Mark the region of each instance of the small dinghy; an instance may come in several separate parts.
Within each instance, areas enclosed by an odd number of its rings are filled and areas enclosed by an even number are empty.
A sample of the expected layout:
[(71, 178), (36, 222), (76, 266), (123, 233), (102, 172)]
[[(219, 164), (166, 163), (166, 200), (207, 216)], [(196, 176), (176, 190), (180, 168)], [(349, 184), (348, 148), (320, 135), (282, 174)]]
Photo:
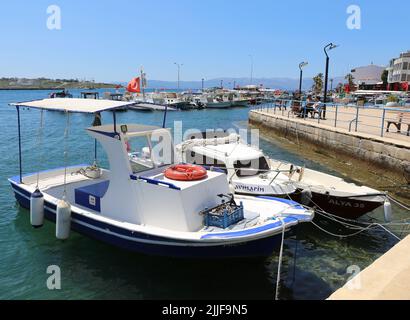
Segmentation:
[(262, 151), (243, 142), (238, 134), (229, 135), (225, 133), (214, 138), (208, 139), (192, 139), (184, 142), (176, 147), (176, 153), (180, 156), (180, 160), (184, 162), (202, 164), (215, 167), (226, 172), (232, 190), (237, 194), (243, 194), (261, 196), (266, 195), (286, 197), (308, 206), (314, 207), (323, 211), (346, 218), (355, 219), (384, 205), (385, 217), (390, 216), (390, 204), (385, 194), (377, 190), (364, 186), (359, 186), (353, 183), (349, 183), (338, 177), (291, 164), (271, 159), (264, 155)]
[(133, 138), (146, 138), (151, 155), (160, 149), (165, 152), (167, 145), (161, 149), (157, 146), (166, 141), (172, 141), (168, 130), (150, 126), (130, 124), (116, 124), (115, 109), (123, 107), (128, 103), (122, 102), (101, 100), (48, 99), (15, 104), (19, 116), (21, 107), (65, 111), (68, 118), (71, 112), (97, 113), (110, 110), (113, 114), (113, 124), (89, 127), (85, 131), (100, 143), (107, 155), (110, 170), (88, 165), (69, 166), (65, 163), (63, 167), (30, 174), (23, 174), (20, 151), (20, 174), (9, 179), (17, 200), (20, 205), (30, 210), (31, 224), (39, 228), (43, 223), (44, 217), (56, 223), (56, 238), (68, 240), (71, 229), (91, 237), (129, 250), (154, 255), (204, 258), (213, 257), (260, 257), (269, 256), (281, 242), (283, 233), (299, 223), (312, 221), (313, 213), (294, 201), (265, 197), (232, 196), (224, 173), (199, 167), (176, 166), (172, 163), (158, 164), (154, 162), (147, 166), (135, 166), (129, 158), (129, 150), (133, 145)]

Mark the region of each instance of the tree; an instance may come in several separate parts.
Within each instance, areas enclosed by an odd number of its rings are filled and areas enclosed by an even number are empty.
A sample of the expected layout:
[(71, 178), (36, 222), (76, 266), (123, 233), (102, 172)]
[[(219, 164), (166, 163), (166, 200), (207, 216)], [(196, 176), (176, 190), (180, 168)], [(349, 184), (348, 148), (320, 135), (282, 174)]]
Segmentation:
[(354, 78), (353, 75), (350, 73), (345, 76), (345, 81), (346, 79), (348, 83), (350, 88), (353, 88), (354, 86), (354, 80), (353, 82)]
[(339, 82), (336, 88), (336, 92), (341, 93), (343, 92), (343, 84), (340, 82)]
[(381, 80), (385, 86), (386, 84), (387, 86), (388, 80), (388, 70), (384, 70), (382, 74), (381, 75)]
[(316, 94), (320, 94), (322, 90), (323, 86), (323, 73), (320, 73), (313, 77), (314, 84), (312, 88), (313, 90)]

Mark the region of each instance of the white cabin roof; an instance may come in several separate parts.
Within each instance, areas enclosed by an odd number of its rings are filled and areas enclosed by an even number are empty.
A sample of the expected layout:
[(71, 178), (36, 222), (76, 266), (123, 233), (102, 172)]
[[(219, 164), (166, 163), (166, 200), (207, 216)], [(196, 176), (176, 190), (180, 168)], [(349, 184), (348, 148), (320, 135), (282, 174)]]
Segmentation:
[(13, 103), (9, 105), (16, 106), (27, 107), (47, 110), (56, 111), (70, 112), (83, 113), (93, 113), (105, 111), (112, 110), (134, 104), (133, 102), (117, 101), (112, 100), (92, 99), (64, 98), (55, 98), (51, 99), (46, 99), (24, 102)]
[(254, 159), (257, 159), (264, 156), (262, 151), (248, 145), (240, 143), (228, 143), (230, 144), (207, 145), (194, 145), (191, 149), (195, 152), (206, 156), (212, 158), (216, 159), (219, 161), (226, 162), (226, 159), (229, 158), (233, 161), (242, 161)]

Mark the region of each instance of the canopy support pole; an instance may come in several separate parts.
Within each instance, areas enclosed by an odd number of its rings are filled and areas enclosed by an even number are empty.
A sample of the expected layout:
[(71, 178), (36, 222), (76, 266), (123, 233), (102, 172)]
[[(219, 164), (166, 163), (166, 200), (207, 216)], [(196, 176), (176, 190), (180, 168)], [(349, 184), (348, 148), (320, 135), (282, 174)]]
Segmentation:
[(97, 158), (97, 139), (94, 139), (94, 159), (96, 162)]
[(116, 114), (114, 109), (113, 112), (113, 121), (114, 129), (114, 133), (117, 134), (117, 130), (116, 119)]
[(23, 183), (22, 172), (22, 157), (21, 138), (21, 130), (20, 115), (20, 111), (19, 106), (16, 106), (17, 113), (18, 129), (18, 139), (19, 157), (19, 169), (20, 181), (21, 185)]
[(168, 104), (166, 104), (165, 107), (164, 115), (163, 120), (163, 126), (161, 127), (165, 128), (166, 123), (166, 119), (167, 115)]

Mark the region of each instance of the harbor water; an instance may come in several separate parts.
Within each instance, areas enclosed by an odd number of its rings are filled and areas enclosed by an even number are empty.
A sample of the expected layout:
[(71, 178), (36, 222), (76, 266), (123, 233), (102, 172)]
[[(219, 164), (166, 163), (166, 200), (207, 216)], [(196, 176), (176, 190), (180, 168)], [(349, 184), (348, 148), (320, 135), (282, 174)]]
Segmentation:
[[(274, 299), (275, 293), (278, 253), (264, 260), (227, 260), (205, 261), (152, 257), (127, 252), (75, 233), (63, 242), (55, 239), (55, 225), (47, 221), (42, 229), (33, 229), (30, 224), (28, 211), (19, 207), (16, 202), (7, 178), (18, 174), (17, 118), (15, 109), (7, 105), (12, 102), (47, 98), (49, 91), (0, 91), (0, 120), (2, 136), (0, 147), (1, 160), (0, 165), (0, 299)], [(363, 269), (393, 246), (398, 241), (383, 230), (372, 230), (347, 239), (340, 239), (324, 233), (312, 224), (303, 224), (285, 240), (281, 278), (280, 299), (324, 299), (344, 284), (351, 275), (348, 271), (354, 266)], [(44, 112), (45, 123), (42, 139), (38, 139), (40, 110), (21, 110), (23, 160), (23, 172), (27, 173), (58, 167), (64, 162), (64, 132), (66, 125), (66, 115), (58, 112)], [(182, 131), (192, 128), (203, 130), (218, 128), (225, 129), (246, 127), (249, 109), (245, 108), (200, 110), (168, 113), (167, 126), (172, 127), (174, 121), (182, 121)], [(68, 164), (92, 163), (94, 156), (94, 142), (83, 130), (93, 122), (93, 115), (73, 114), (70, 118), (68, 144)], [(311, 168), (335, 174), (319, 164), (307, 161), (300, 156), (289, 152), (271, 142), (261, 140), (260, 146), (269, 157), (306, 165)], [(162, 125), (163, 113), (128, 111), (117, 114), (117, 122)], [(49, 290), (46, 285), (49, 265), (58, 265), (61, 270), (61, 290)], [(320, 226), (337, 234), (353, 232), (329, 221), (317, 221)], [(381, 210), (371, 213), (372, 217), (380, 219), (384, 214)], [(99, 148), (99, 157), (102, 165), (106, 165), (103, 151)], [(103, 122), (108, 123), (112, 121), (111, 116), (103, 113)], [(73, 95), (78, 97), (80, 91), (72, 90)], [(401, 212), (395, 206), (394, 212)]]

